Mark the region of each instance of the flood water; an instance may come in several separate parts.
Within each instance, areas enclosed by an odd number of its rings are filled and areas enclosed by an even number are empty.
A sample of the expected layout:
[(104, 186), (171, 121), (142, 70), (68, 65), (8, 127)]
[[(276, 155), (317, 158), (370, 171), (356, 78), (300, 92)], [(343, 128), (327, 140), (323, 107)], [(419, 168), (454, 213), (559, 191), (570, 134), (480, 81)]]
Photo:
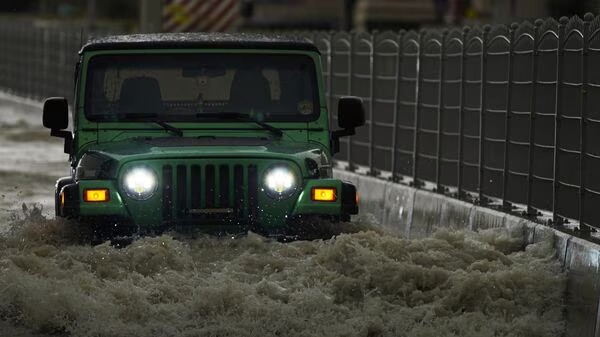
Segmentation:
[(460, 232), (439, 232), (429, 239), (407, 240), (377, 230), (377, 225), (367, 218), (359, 220), (360, 232), (340, 235), (329, 240), (277, 243), (253, 234), (240, 238), (186, 237), (174, 234), (139, 239), (121, 250), (106, 244), (91, 247), (80, 240), (78, 224), (54, 220), (51, 211), (54, 179), (68, 172), (60, 141), (46, 137), (38, 125), (39, 110), (0, 101), (0, 195), (0, 318), (0, 336), (394, 336), (562, 336), (564, 329), (563, 297), (565, 279), (550, 240), (524, 246), (523, 230), (490, 230), (478, 233)]

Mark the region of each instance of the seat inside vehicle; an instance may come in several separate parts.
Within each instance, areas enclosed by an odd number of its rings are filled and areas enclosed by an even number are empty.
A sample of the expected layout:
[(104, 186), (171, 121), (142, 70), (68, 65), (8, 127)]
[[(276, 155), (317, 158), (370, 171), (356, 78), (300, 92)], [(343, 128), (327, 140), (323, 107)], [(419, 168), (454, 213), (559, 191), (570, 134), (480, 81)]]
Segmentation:
[(163, 113), (163, 104), (160, 86), (156, 78), (148, 77), (132, 77), (124, 80), (121, 87), (119, 102), (120, 110), (122, 113), (131, 114), (144, 114), (157, 115)]
[(246, 112), (251, 109), (263, 109), (271, 103), (271, 91), (269, 82), (265, 77), (260, 70), (254, 69), (239, 69), (235, 74), (232, 83), (230, 93), (230, 104), (231, 108), (238, 112)]

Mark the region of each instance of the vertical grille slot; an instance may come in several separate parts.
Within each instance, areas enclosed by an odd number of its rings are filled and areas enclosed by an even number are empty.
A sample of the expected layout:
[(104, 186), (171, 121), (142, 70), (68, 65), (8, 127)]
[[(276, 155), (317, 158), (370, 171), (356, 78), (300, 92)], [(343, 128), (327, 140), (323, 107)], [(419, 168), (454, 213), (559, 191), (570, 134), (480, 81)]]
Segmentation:
[(183, 165), (177, 165), (177, 173), (176, 177), (177, 181), (177, 201), (178, 215), (185, 215), (187, 207), (187, 167)]
[(257, 165), (249, 165), (248, 168), (248, 210), (250, 221), (254, 221), (257, 219), (258, 203), (258, 188)]
[(196, 165), (192, 165), (190, 174), (191, 202), (191, 209), (197, 209), (201, 208), (201, 170), (200, 166)]
[(229, 167), (228, 165), (220, 165), (219, 170), (219, 190), (220, 194), (219, 199), (219, 206), (222, 208), (229, 208), (230, 204), (229, 195), (230, 195), (229, 190), (230, 186)]
[(205, 208), (215, 208), (215, 169), (214, 165), (207, 165), (205, 169)]
[[(259, 181), (257, 164), (231, 164), (217, 161), (207, 164), (201, 162), (168, 164), (162, 167), (162, 218), (167, 222), (175, 220), (184, 221), (192, 220), (227, 221), (234, 219), (253, 222), (257, 220), (259, 209)], [(224, 218), (223, 213), (215, 213), (205, 209), (214, 209), (217, 208), (225, 208), (234, 210), (229, 216)]]
[(163, 182), (162, 205), (163, 219), (167, 220), (172, 218), (172, 208), (173, 204), (172, 199), (172, 189), (173, 171), (171, 165), (167, 165), (163, 167)]
[(234, 166), (234, 176), (233, 183), (234, 189), (233, 193), (234, 201), (234, 209), (236, 213), (236, 216), (240, 218), (243, 217), (244, 212), (243, 208), (244, 202), (244, 181), (243, 183), (244, 175), (243, 166), (238, 164)]

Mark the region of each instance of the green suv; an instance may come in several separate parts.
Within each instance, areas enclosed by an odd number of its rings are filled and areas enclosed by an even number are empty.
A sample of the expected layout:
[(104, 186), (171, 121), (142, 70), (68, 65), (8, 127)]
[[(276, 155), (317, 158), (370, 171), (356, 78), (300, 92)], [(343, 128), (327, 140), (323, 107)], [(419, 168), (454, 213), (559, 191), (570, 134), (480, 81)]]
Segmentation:
[(354, 134), (355, 128), (364, 124), (364, 111), (361, 99), (354, 97), (341, 97), (338, 102), (338, 123), (341, 130), (331, 131), (318, 48), (302, 39), (243, 34), (198, 34), (154, 34), (114, 36), (95, 40), (82, 47), (76, 70), (75, 101), (73, 105), (73, 132), (68, 131), (68, 101), (64, 98), (47, 98), (43, 110), (43, 125), (52, 130), (50, 135), (65, 138), (65, 152), (70, 155), (72, 174), (56, 181), (56, 216), (76, 219), (81, 223), (91, 227), (98, 236), (110, 237), (160, 231), (169, 228), (188, 228), (212, 232), (227, 233), (251, 230), (273, 236), (297, 235), (305, 224), (318, 218), (347, 222), (358, 210), (358, 199), (355, 186), (332, 178), (332, 154), (338, 150), (340, 137)]

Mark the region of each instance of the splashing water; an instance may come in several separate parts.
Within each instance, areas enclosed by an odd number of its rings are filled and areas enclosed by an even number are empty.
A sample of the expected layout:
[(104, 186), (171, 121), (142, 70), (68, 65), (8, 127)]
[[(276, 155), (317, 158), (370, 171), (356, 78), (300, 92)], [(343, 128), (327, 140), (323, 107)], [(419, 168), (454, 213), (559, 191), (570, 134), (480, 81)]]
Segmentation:
[(252, 234), (238, 239), (221, 239), (210, 237), (176, 239), (169, 235), (143, 238), (122, 249), (116, 249), (107, 243), (93, 247), (80, 243), (76, 223), (45, 219), (37, 209), (24, 208), (25, 215), (12, 221), (11, 230), (0, 238), (0, 330), (6, 336), (367, 336), (561, 336), (564, 329), (563, 294), (565, 279), (550, 241), (524, 246), (522, 233), (493, 231), (479, 233), (443, 231), (426, 240), (407, 240), (372, 231), (343, 234), (330, 240), (304, 241), (282, 244)]

